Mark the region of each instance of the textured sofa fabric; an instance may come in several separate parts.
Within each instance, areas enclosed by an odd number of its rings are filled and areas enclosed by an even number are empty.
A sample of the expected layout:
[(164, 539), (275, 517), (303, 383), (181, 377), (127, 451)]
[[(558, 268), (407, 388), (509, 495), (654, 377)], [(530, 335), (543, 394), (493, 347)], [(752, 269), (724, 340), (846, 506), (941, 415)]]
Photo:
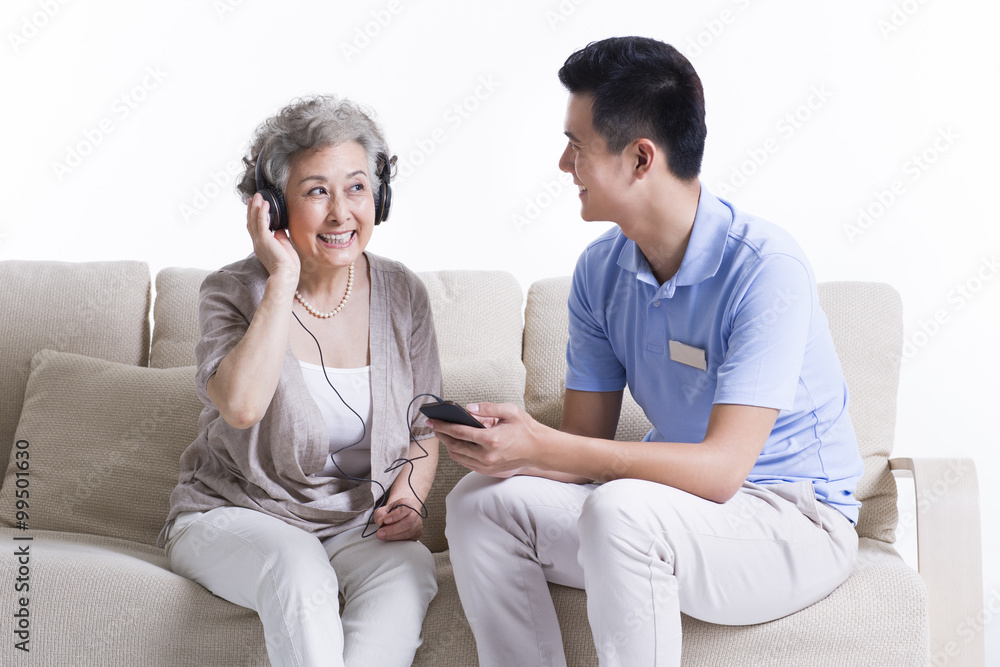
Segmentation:
[(6, 463), (21, 410), (21, 402), (30, 372), (30, 364), (35, 352), (48, 348), (136, 365), (146, 365), (149, 343), (150, 276), (148, 266), (139, 262), (108, 262), (80, 263), (0, 261), (0, 339), (3, 351), (0, 355), (0, 462)]
[[(0, 310), (20, 318), (16, 328), (4, 317), (0, 332), (10, 334), (12, 354), (0, 359), (0, 372), (13, 381), (0, 386), (0, 456), (13, 444), (15, 430), (30, 443), (32, 484), (30, 531), (13, 530), (12, 468), (0, 490), (0, 549), (13, 551), (13, 536), (31, 536), (31, 655), (16, 651), (10, 639), (0, 642), (0, 664), (267, 665), (263, 634), (256, 614), (215, 597), (169, 570), (154, 535), (167, 513), (167, 497), (177, 475), (177, 455), (195, 435), (198, 406), (192, 387), (184, 392), (193, 370), (198, 288), (207, 271), (197, 269), (166, 269), (157, 276), (152, 345), (147, 362), (149, 279), (145, 266), (133, 263), (61, 264), (0, 262)], [(895, 524), (895, 490), (885, 460), (891, 448), (900, 350), (899, 300), (890, 287), (839, 282), (820, 286), (821, 299), (852, 391), (851, 413), (860, 438), (866, 469), (859, 533), (863, 536), (855, 574), (830, 597), (784, 620), (731, 629), (684, 617), (684, 659), (687, 665), (924, 665), (927, 655), (927, 600), (919, 575), (907, 568), (890, 545)], [(440, 272), (421, 275), (430, 293), (440, 343), (446, 399), (520, 402), (544, 423), (557, 424), (561, 405), (568, 278), (536, 282), (529, 290), (522, 320), (523, 292), (512, 276), (500, 272)], [(443, 456), (432, 496), (423, 540), (434, 551), (440, 589), (424, 622), (424, 643), (418, 651), (415, 665), (476, 665), (474, 642), (457, 597), (444, 535), (444, 496), (465, 471)], [(582, 591), (551, 585), (571, 666), (597, 664)], [(639, 438), (649, 428), (634, 402), (627, 398), (619, 427), (619, 438)], [(108, 290), (89, 307), (52, 317), (52, 308), (69, 297), (85, 304), (91, 290)], [(17, 565), (9, 557), (0, 558), (0, 578), (13, 581)], [(129, 426), (155, 414), (139, 435)], [(13, 274), (31, 277), (6, 283)]]
[[(164, 524), (163, 501), (176, 484), (181, 453), (197, 436), (201, 402), (193, 395), (194, 367), (162, 370), (117, 363), (74, 354), (43, 350), (35, 355), (15, 438), (30, 443), (30, 493), (39, 501), (31, 504), (30, 527), (43, 530), (77, 532), (121, 538), (153, 546)], [(13, 458), (0, 491), (0, 522), (15, 526), (15, 468)]]
[(901, 300), (897, 292), (887, 285), (874, 283), (840, 282), (820, 285), (819, 290), (822, 305), (829, 319), (836, 324), (831, 329), (850, 392), (849, 410), (865, 463), (865, 472), (859, 482), (856, 494), (862, 505), (857, 528), (859, 535), (891, 543), (898, 520), (896, 487), (887, 463), (893, 447), (896, 413), (896, 403), (903, 333)]
[[(76, 666), (184, 666), (188, 667), (268, 665), (263, 631), (256, 613), (218, 599), (201, 586), (170, 572), (163, 549), (125, 540), (67, 532), (32, 531), (31, 554), (31, 652), (26, 655), (14, 649), (7, 630), (0, 646), (0, 664), (7, 666), (27, 665), (53, 667)], [(12, 580), (8, 558), (0, 559), (0, 571), (6, 583)], [(9, 531), (0, 529), (5, 554), (10, 546)]]
[(198, 297), (200, 285), (211, 271), (194, 268), (165, 268), (158, 273), (155, 281), (156, 297), (153, 308), (154, 325), (149, 356), (149, 366), (155, 368), (170, 368), (196, 364), (192, 339), (197, 343), (198, 329)]

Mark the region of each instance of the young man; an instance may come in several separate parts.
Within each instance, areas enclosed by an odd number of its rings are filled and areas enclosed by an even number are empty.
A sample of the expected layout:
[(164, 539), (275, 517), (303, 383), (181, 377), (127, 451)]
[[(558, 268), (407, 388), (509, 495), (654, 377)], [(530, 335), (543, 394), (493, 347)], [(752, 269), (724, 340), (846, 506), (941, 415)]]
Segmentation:
[[(855, 485), (863, 469), (847, 408), (847, 390), (808, 263), (798, 245), (780, 228), (741, 212), (707, 192), (698, 181), (706, 131), (702, 85), (690, 63), (669, 44), (631, 36), (593, 43), (569, 57), (558, 75), (570, 93), (565, 128), (569, 143), (559, 163), (579, 186), (584, 220), (612, 220), (617, 226), (594, 241), (580, 257), (571, 284), (565, 401), (560, 432), (543, 426), (513, 405), (477, 404), (469, 408), (492, 427), (477, 429), (436, 421), (432, 425), (454, 459), (473, 470), (448, 497), (447, 533), (458, 589), (484, 665), (563, 665), (566, 658), (546, 581), (586, 589), (589, 620), (602, 665), (677, 665), (681, 655), (681, 612), (717, 624), (752, 624), (779, 618), (824, 598), (850, 575), (857, 550)], [(654, 426), (641, 443), (613, 441), (625, 384)]]

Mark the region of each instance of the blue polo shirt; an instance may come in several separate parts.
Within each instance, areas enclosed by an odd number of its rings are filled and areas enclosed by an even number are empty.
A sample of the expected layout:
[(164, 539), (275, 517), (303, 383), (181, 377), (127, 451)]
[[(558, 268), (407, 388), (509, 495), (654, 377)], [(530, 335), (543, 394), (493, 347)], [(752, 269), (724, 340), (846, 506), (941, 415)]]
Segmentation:
[(567, 389), (602, 392), (622, 390), (626, 385), (653, 425), (645, 441), (702, 442), (713, 404), (739, 404), (779, 409), (777, 421), (747, 480), (756, 484), (812, 482), (818, 499), (832, 505), (856, 524), (860, 503), (852, 497), (864, 467), (848, 412), (848, 391), (824, 313), (820, 308), (814, 277), (802, 250), (786, 231), (768, 222), (746, 214), (710, 194), (703, 186), (690, 239), (678, 273), (660, 286), (640, 248), (615, 227), (590, 244), (578, 260), (570, 292)]

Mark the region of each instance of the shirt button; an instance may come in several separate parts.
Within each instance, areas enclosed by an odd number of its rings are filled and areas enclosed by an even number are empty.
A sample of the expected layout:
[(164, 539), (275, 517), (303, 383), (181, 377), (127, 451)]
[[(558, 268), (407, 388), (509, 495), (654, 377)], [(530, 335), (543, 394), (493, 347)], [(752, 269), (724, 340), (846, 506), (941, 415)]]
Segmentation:
[(655, 300), (653, 303), (654, 307), (655, 307), (659, 308), (661, 304), (660, 300)]

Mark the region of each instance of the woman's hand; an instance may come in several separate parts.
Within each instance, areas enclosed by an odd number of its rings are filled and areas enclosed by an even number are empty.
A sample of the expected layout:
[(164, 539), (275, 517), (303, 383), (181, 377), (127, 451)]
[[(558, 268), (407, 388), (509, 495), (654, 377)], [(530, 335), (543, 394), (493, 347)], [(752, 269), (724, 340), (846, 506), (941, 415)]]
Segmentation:
[(271, 232), (269, 228), (269, 206), (259, 194), (255, 194), (248, 203), (247, 216), (247, 228), (253, 243), (254, 252), (271, 276), (277, 276), (287, 281), (297, 287), (301, 266), (300, 259), (288, 236), (287, 231), (283, 229)]
[(423, 530), (423, 520), (418, 511), (422, 505), (417, 499), (410, 497), (403, 497), (391, 501), (388, 505), (377, 509), (374, 515), (374, 523), (379, 526), (376, 536), (381, 540), (390, 541), (418, 540), (422, 536)]

